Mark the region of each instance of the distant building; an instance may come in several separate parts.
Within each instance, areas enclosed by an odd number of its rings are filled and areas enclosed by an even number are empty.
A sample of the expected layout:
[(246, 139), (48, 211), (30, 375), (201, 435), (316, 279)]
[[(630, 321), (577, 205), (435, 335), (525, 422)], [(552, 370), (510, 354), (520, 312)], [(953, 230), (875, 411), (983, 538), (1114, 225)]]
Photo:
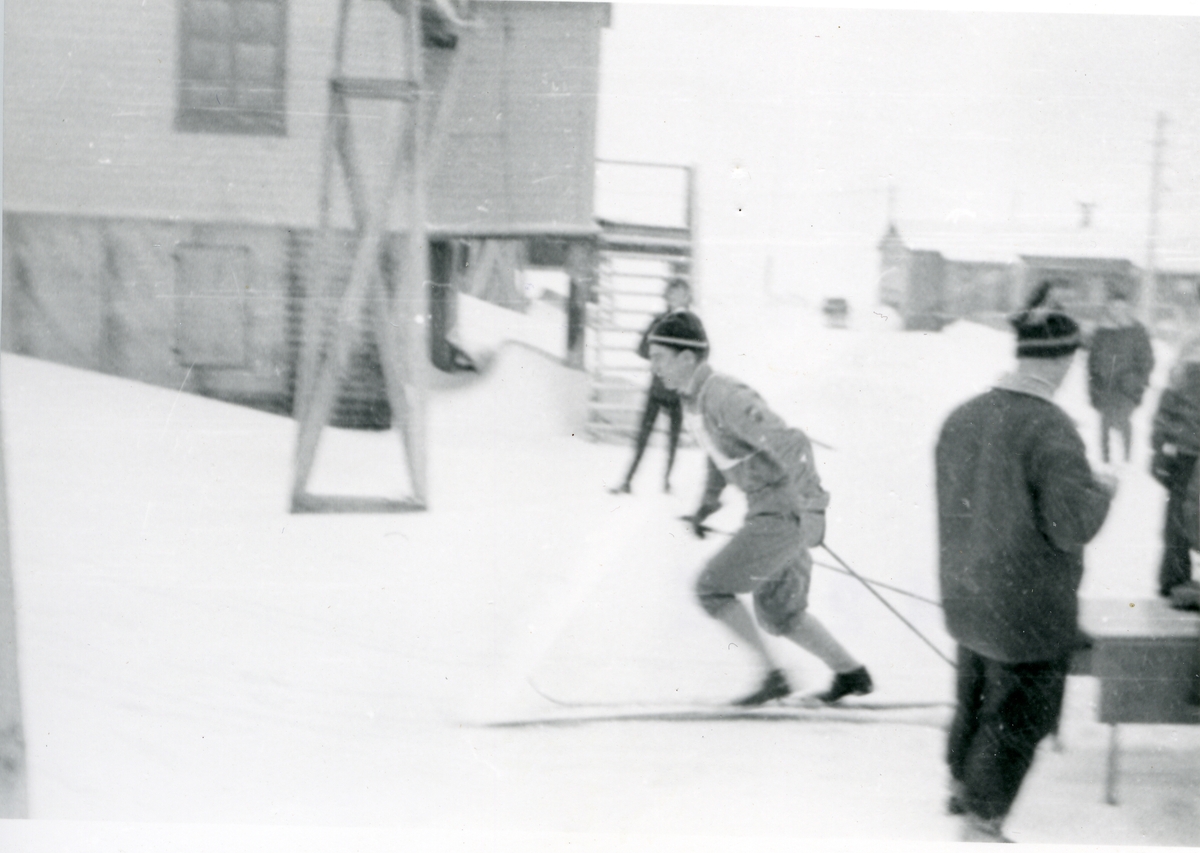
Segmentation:
[[(946, 231), (916, 239), (917, 248), (909, 244), (892, 222), (877, 246), (880, 255), (879, 302), (898, 311), (907, 330), (935, 330), (955, 320), (967, 318), (993, 322), (1020, 307), (1027, 294), (1042, 283), (1052, 283), (1056, 299), (1085, 325), (1097, 319), (1108, 299), (1118, 292), (1135, 303), (1140, 302), (1145, 272), (1126, 258), (1111, 256), (1100, 249), (1104, 239), (1086, 235), (1025, 235), (1026, 251), (1009, 238), (995, 239)], [(1157, 270), (1156, 274), (1155, 325), (1160, 330), (1200, 318), (1200, 272)]]

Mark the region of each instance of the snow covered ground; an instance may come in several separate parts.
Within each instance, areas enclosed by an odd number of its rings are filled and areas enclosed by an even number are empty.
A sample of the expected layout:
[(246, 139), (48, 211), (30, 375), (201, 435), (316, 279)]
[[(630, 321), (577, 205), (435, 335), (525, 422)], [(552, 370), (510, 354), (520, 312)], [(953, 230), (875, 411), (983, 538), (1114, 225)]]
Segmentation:
[[(4, 353), (0, 367), (32, 821), (0, 823), (0, 848), (22, 850), (376, 849), (727, 849), (731, 846), (922, 849), (957, 839), (957, 820), (944, 815), (943, 713), (898, 722), (619, 722), (560, 727), (494, 728), (485, 723), (537, 716), (551, 707), (531, 686), (570, 701), (730, 699), (757, 682), (753, 661), (693, 601), (690, 582), (722, 537), (695, 540), (675, 517), (694, 508), (704, 469), (696, 449), (681, 450), (671, 495), (658, 493), (664, 455), (650, 449), (630, 497), (607, 494), (624, 472), (629, 450), (571, 436), (576, 377), (527, 345), (509, 345), (476, 384), (434, 393), (430, 401), (430, 512), (402, 515), (290, 515), (286, 507), (295, 427), (289, 419)], [(810, 308), (788, 304), (725, 306), (707, 305), (715, 365), (756, 385), (777, 410), (827, 446), (817, 459), (832, 501), (827, 543), (861, 574), (936, 599), (932, 448), (938, 425), (953, 406), (986, 387), (1012, 361), (1010, 335), (960, 323), (939, 334), (899, 333), (886, 315), (860, 314), (848, 330), (825, 329)], [(1102, 802), (1108, 729), (1096, 722), (1094, 680), (1072, 678), (1058, 752), (1045, 745), (1006, 828), (1017, 841), (1061, 845), (1200, 845), (1200, 726), (1124, 726), (1119, 806)], [(853, 579), (818, 566), (810, 605), (873, 671), (879, 699), (949, 700), (951, 668)], [(1106, 526), (1089, 550), (1083, 595), (1096, 598), (1151, 597), (1165, 494), (1145, 471), (1153, 390), (1136, 418), (1135, 453)], [(393, 436), (326, 430), (313, 488), (388, 492), (404, 482)], [(891, 603), (948, 655), (952, 650), (936, 605), (892, 594)], [(1059, 397), (1094, 449), (1097, 419), (1087, 404), (1081, 357)], [(802, 690), (822, 688), (829, 676), (818, 663), (785, 646), (780, 652)], [(714, 525), (732, 530), (741, 511), (731, 492)]]

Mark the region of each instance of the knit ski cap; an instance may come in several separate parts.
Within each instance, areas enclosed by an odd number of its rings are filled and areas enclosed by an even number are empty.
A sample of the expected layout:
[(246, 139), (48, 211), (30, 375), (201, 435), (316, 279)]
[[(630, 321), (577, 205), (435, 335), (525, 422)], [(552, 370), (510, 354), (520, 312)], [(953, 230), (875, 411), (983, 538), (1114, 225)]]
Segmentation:
[(1029, 358), (1057, 358), (1071, 354), (1082, 345), (1079, 325), (1050, 297), (1051, 285), (1047, 283), (1036, 288), (1024, 308), (1009, 319), (1017, 333), (1017, 356)]
[(658, 322), (646, 340), (651, 344), (658, 344), (679, 349), (689, 349), (706, 352), (709, 346), (703, 324), (696, 315), (688, 311), (672, 312)]

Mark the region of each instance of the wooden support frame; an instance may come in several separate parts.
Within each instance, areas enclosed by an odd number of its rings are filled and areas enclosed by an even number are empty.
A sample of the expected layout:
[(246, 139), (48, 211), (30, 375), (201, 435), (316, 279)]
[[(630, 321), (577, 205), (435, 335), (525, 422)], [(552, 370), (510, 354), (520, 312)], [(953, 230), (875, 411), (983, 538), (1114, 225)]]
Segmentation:
[[(351, 0), (340, 0), (333, 73), (330, 80), (329, 108), (322, 152), (323, 162), (320, 219), (322, 240), (330, 240), (331, 196), (335, 159), (342, 173), (359, 237), (346, 287), (337, 300), (336, 316), (329, 316), (325, 308), (331, 287), (326, 270), (319, 269), (311, 305), (319, 306), (306, 319), (294, 409), (298, 425), (291, 495), (292, 512), (401, 512), (427, 509), (427, 469), (425, 455), (425, 407), (421, 380), (425, 359), (423, 326), (428, 258), (421, 149), (429, 139), (421, 94), (423, 58), (419, 0), (392, 3), (406, 21), (405, 79), (347, 78), (342, 73)], [(321, 433), (328, 422), (355, 346), (363, 337), (362, 316), (367, 299), (380, 307), (370, 311), (370, 328), (380, 352), (386, 394), (407, 462), (410, 497), (401, 499), (311, 494), (307, 489)], [(388, 100), (401, 104), (396, 149), (385, 178), (372, 188), (357, 162), (350, 103), (353, 99)], [(400, 281), (392, 293), (379, 265), (386, 232), (398, 196), (404, 206), (408, 247)], [(329, 324), (334, 323), (332, 340), (326, 341)]]

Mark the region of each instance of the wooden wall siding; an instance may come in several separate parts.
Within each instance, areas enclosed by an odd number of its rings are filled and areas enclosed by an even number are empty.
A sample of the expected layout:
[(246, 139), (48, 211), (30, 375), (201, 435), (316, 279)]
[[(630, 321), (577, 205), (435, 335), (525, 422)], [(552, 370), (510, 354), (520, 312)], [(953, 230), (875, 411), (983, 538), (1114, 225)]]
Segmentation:
[(16, 219), (6, 215), (4, 219), (3, 302), (0, 306), (0, 340), (5, 350), (38, 357), (74, 367), (100, 370), (100, 323), (103, 294), (96, 275), (102, 261), (100, 234), (96, 229), (52, 230), (30, 223), (30, 229), (20, 227)]
[(180, 244), (175, 251), (175, 313), (173, 350), (179, 363), (203, 369), (246, 369), (250, 348), (246, 293), (253, 281), (253, 259), (246, 247), (199, 244)]
[(323, 129), (336, 0), (288, 0), (288, 135), (258, 136), (177, 132), (174, 127), (177, 100), (178, 0), (121, 0), (115, 3), (76, 3), (69, 0), (7, 0), (5, 7), (4, 138), (4, 209), (187, 220), (298, 224), (315, 223), (321, 134)]
[(506, 2), (478, 4), (481, 26), (463, 32), (458, 45), (467, 61), (454, 111), (448, 116), (443, 141), (445, 151), (435, 155), (439, 164), (429, 179), (429, 220), (434, 227), (462, 226), (469, 230), (546, 225), (577, 229), (592, 227), (596, 98), (598, 87), (600, 32), (609, 14), (604, 4)]
[[(287, 283), (289, 237), (284, 229), (11, 213), (4, 216), (4, 272), (1, 341), (6, 350), (160, 385), (227, 398), (284, 396), (289, 376)], [(245, 259), (236, 286), (228, 278), (198, 283), (179, 280), (181, 249), (185, 258), (189, 252), (236, 253)], [(200, 321), (215, 314), (242, 318), (241, 329)], [(235, 364), (230, 348), (240, 350)], [(227, 352), (223, 364), (218, 353)]]
[(543, 11), (537, 4), (525, 4), (513, 14), (529, 25), (513, 27), (509, 41), (513, 122), (510, 126), (508, 150), (512, 214), (517, 221), (545, 221), (546, 210), (551, 210), (551, 221), (586, 226), (593, 217), (594, 133), (590, 117), (595, 115), (599, 53), (599, 26), (582, 27), (574, 10), (555, 6)]
[[(6, 0), (5, 11), (4, 136), (4, 210), (313, 227), (317, 224), (322, 139), (338, 0), (287, 0), (287, 135), (269, 136), (177, 132), (174, 125), (178, 98), (179, 0), (120, 0), (116, 3), (79, 3), (68, 0)], [(438, 169), (427, 179), (429, 221), (436, 226), (499, 227), (547, 224), (586, 229), (592, 225), (592, 177), (600, 34), (608, 13), (605, 4), (571, 3), (477, 3), (482, 27), (463, 31), (456, 51), (466, 64), (461, 92), (448, 119), (446, 147)]]
[[(297, 361), (305, 323), (320, 322), (336, 313), (348, 277), (356, 242), (349, 232), (331, 232), (323, 242), (312, 230), (7, 213), (4, 217), (4, 272), (0, 324), (0, 342), (4, 350), (282, 413), (290, 413)], [(331, 422), (339, 426), (387, 428), (390, 421), (377, 348), (369, 330), (355, 352)], [(390, 234), (385, 241), (385, 266), (392, 281), (403, 272), (404, 238)], [(314, 275), (319, 268), (327, 269), (329, 291), (317, 294)], [(372, 300), (364, 298), (359, 315), (380, 309)], [(426, 311), (424, 303), (399, 310)]]

